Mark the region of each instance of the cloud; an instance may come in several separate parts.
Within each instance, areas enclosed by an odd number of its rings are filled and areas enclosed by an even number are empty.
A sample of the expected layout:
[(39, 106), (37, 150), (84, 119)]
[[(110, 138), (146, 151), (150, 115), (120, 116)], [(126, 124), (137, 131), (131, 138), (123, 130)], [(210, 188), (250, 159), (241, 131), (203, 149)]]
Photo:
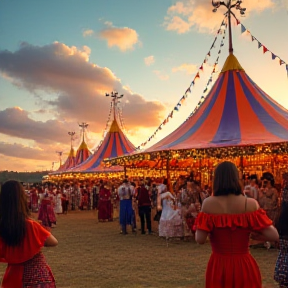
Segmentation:
[(144, 57), (144, 61), (146, 65), (146, 66), (150, 66), (155, 63), (155, 59), (153, 55), (152, 55), (150, 56), (149, 56), (145, 58)]
[(165, 81), (169, 79), (169, 75), (165, 74), (164, 75), (161, 71), (157, 70), (155, 70), (152, 72), (156, 75), (157, 75), (158, 78), (164, 81)]
[(86, 37), (94, 35), (94, 31), (91, 29), (86, 29), (88, 30), (84, 30), (82, 34), (84, 38), (85, 37)]
[(176, 72), (183, 71), (187, 73), (185, 74), (191, 75), (189, 74), (193, 74), (197, 72), (198, 68), (195, 64), (190, 64), (184, 63), (177, 67), (173, 67), (172, 70), (172, 72)]
[(178, 34), (182, 34), (187, 32), (189, 31), (191, 26), (190, 23), (189, 23), (178, 16), (173, 16), (171, 20), (167, 23), (166, 30), (171, 31), (177, 31)]
[[(148, 101), (143, 96), (126, 89), (110, 69), (106, 67), (101, 67), (96, 64), (89, 62), (90, 52), (90, 48), (85, 46), (80, 49), (73, 46), (68, 46), (62, 43), (57, 42), (43, 46), (35, 46), (25, 43), (20, 46), (19, 50), (12, 52), (5, 50), (0, 52), (0, 72), (8, 76), (12, 83), (22, 89), (28, 90), (33, 93), (38, 92), (39, 97), (43, 99), (41, 108), (54, 112), (57, 120), (67, 123), (88, 122), (92, 131), (98, 131), (102, 129), (105, 124), (108, 114), (111, 100), (106, 98), (104, 93), (116, 90), (121, 94), (125, 94), (124, 98), (127, 102), (123, 108), (123, 113), (126, 125), (128, 129), (138, 126), (155, 127), (162, 118), (165, 111), (164, 105), (157, 101)], [(20, 113), (14, 109), (2, 112), (3, 113), (18, 113), (27, 120), (28, 116)], [(53, 99), (45, 100), (41, 95), (46, 93), (53, 95)], [(59, 142), (63, 141), (59, 134), (57, 138)], [(61, 124), (52, 123), (57, 126)]]
[(122, 51), (133, 50), (135, 47), (135, 45), (140, 43), (139, 38), (137, 32), (133, 29), (126, 27), (120, 28), (108, 26), (108, 27), (104, 29), (99, 32), (99, 37), (102, 39), (107, 41), (107, 44), (109, 48), (116, 46), (118, 48)]
[[(4, 142), (0, 142), (0, 154), (11, 157), (27, 159), (32, 159), (37, 160), (41, 159), (42, 161), (45, 160), (50, 160), (51, 158), (51, 151), (44, 150), (39, 148), (28, 147), (21, 144), (17, 143), (12, 144)], [(56, 155), (54, 151), (53, 151), (55, 155)]]
[[(164, 19), (164, 27), (169, 31), (175, 31), (179, 34), (186, 33), (190, 31), (193, 26), (196, 30), (201, 33), (210, 33), (218, 29), (220, 25), (223, 18), (224, 7), (220, 7), (218, 13), (213, 13), (212, 8), (211, 1), (203, 0), (188, 0), (186, 1), (179, 1), (175, 4), (169, 7), (167, 11), (167, 15)], [(283, 6), (283, 2), (275, 0), (256, 0), (254, 1), (247, 1), (241, 5), (247, 9), (246, 16), (249, 17), (249, 14), (254, 12), (259, 13), (267, 9), (273, 9), (277, 7)], [(237, 11), (236, 16), (239, 15)]]
[(49, 120), (45, 122), (37, 121), (30, 119), (27, 111), (25, 111), (18, 107), (8, 108), (4, 110), (0, 111), (0, 133), (11, 136), (16, 137), (23, 139), (30, 139), (36, 142), (44, 144), (60, 143), (67, 144), (69, 140), (68, 139), (67, 132), (77, 125), (69, 123), (65, 123), (55, 120)]

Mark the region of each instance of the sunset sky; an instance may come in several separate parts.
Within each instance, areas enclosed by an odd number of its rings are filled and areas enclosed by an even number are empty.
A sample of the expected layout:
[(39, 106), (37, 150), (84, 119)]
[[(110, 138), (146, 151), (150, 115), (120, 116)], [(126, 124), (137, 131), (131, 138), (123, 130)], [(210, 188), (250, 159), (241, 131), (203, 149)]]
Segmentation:
[[(104, 96), (114, 90), (124, 95), (121, 105), (127, 136), (136, 147), (150, 137), (179, 101), (194, 78), (212, 44), (223, 19), (225, 10), (221, 8), (213, 14), (211, 0), (161, 1), (105, 0), (51, 0), (47, 1), (31, 0), (0, 0), (0, 170), (31, 171), (52, 169), (52, 162), (59, 161), (56, 151), (63, 151), (63, 162), (67, 158), (70, 148), (70, 137), (67, 131), (75, 131), (77, 136), (73, 143), (76, 150), (82, 137), (77, 123), (84, 122), (90, 123), (85, 138), (90, 149), (96, 148), (101, 139), (106, 125), (111, 100)], [(288, 0), (244, 0), (242, 6), (247, 8), (246, 16), (242, 18), (237, 10), (235, 12), (240, 21), (251, 33), (241, 33), (241, 27), (233, 22), (233, 35), (234, 53), (249, 76), (267, 93), (284, 107), (288, 109), (288, 81), (286, 67), (279, 64), (279, 58), (272, 60), (270, 51), (263, 53), (262, 47), (258, 49), (257, 41), (251, 41), (251, 34), (255, 37), (272, 52), (288, 63)], [(186, 119), (199, 101), (213, 68), (221, 42), (217, 41), (207, 62), (200, 73), (200, 77), (185, 102), (158, 134), (143, 148), (147, 148), (173, 131)], [(217, 69), (218, 73), (228, 55), (228, 37), (226, 37), (221, 52)], [(55, 163), (54, 170), (58, 168), (59, 163)], [(213, 75), (213, 83), (218, 74)]]

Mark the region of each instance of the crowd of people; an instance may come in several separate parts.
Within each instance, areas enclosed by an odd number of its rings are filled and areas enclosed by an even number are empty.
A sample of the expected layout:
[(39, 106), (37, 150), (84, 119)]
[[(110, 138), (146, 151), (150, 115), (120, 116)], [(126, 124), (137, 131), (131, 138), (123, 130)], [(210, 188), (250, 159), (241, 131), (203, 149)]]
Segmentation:
[[(195, 240), (202, 245), (209, 238), (212, 248), (212, 254), (207, 267), (206, 287), (261, 287), (261, 275), (256, 262), (248, 251), (252, 240), (265, 244), (265, 248), (276, 247), (280, 250), (275, 269), (274, 279), (279, 283), (279, 287), (288, 287), (288, 203), (288, 174), (284, 174), (281, 192), (276, 189), (273, 175), (266, 171), (258, 181), (256, 175), (247, 175), (243, 186), (239, 178), (239, 172), (232, 162), (223, 162), (216, 167), (213, 180), (213, 189), (207, 185), (201, 185), (200, 181), (191, 173), (185, 176), (181, 175), (172, 183), (165, 178), (130, 178), (68, 183), (36, 185), (25, 189), (18, 181), (8, 181), (3, 185), (0, 200), (0, 260), (9, 263), (1, 287), (22, 287), (26, 283), (45, 283), (47, 288), (55, 287), (55, 281), (51, 270), (41, 252), (41, 246), (57, 246), (57, 240), (51, 234), (51, 228), (56, 226), (58, 214), (66, 214), (74, 210), (97, 210), (99, 222), (119, 221), (121, 234), (136, 233), (138, 229), (143, 234), (157, 234), (165, 239), (176, 238), (187, 240)], [(45, 267), (43, 275), (34, 280), (30, 269), (38, 269), (40, 265)], [(22, 251), (24, 246), (20, 243), (32, 243), (35, 247), (28, 253)], [(29, 219), (30, 212), (38, 214), (38, 222)], [(152, 230), (152, 221), (157, 222), (157, 231)], [(136, 226), (137, 219), (141, 227)], [(127, 231), (130, 225), (131, 232)]]

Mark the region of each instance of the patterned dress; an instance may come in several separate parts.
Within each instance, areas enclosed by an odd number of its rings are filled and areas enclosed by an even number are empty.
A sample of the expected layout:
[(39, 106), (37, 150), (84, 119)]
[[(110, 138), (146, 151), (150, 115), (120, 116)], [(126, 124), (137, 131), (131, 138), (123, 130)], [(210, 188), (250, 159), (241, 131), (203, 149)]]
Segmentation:
[(55, 288), (55, 280), (51, 270), (45, 259), (44, 255), (41, 253), (41, 249), (50, 233), (38, 223), (29, 219), (26, 220), (27, 230), (23, 242), (19, 245), (15, 247), (7, 246), (0, 237), (0, 261), (8, 263), (2, 282), (1, 288)]
[(280, 287), (288, 287), (288, 240), (280, 238), (279, 243), (279, 249), (280, 249), (275, 268), (274, 275), (274, 279), (279, 283)]
[(159, 223), (159, 236), (162, 237), (170, 238), (175, 237), (183, 237), (183, 228), (181, 215), (181, 211), (178, 209), (174, 210), (172, 206), (173, 206), (172, 199), (174, 198), (172, 194), (169, 192), (165, 192), (161, 194), (162, 204), (162, 212), (161, 217)]

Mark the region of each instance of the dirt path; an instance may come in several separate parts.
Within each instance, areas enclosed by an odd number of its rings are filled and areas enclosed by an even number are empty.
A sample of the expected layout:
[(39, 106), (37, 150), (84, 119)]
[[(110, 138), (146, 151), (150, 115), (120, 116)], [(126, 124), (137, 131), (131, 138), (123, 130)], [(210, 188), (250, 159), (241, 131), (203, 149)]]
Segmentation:
[[(194, 242), (187, 242), (174, 240), (169, 242), (168, 248), (166, 241), (155, 235), (141, 235), (138, 230), (137, 236), (131, 233), (127, 235), (120, 235), (118, 222), (97, 223), (95, 211), (76, 211), (66, 215), (60, 215), (57, 220), (57, 227), (51, 230), (60, 242), (56, 248), (44, 248), (44, 253), (54, 273), (57, 283), (57, 288), (99, 288), (130, 288), (151, 287), (182, 288), (187, 287), (200, 288), (204, 287), (205, 270), (211, 249), (209, 244), (199, 245)], [(275, 249), (267, 250), (259, 248), (250, 250), (260, 266), (263, 279), (263, 287), (268, 288), (277, 287), (273, 280), (273, 272), (277, 254)], [(0, 268), (1, 277), (5, 269), (5, 265), (1, 263)]]

